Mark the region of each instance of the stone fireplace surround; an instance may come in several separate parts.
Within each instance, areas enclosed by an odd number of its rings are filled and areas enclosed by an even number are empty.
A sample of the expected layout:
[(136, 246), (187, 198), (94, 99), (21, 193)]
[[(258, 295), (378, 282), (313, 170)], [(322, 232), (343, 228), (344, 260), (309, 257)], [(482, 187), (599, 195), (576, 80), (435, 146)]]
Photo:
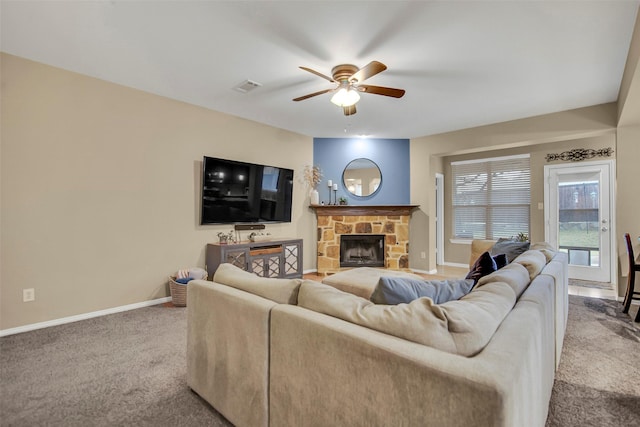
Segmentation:
[(332, 205), (326, 206), (314, 205), (310, 207), (316, 211), (317, 219), (317, 274), (330, 274), (340, 271), (340, 236), (346, 234), (380, 234), (385, 236), (385, 257), (384, 264), (385, 268), (398, 270), (409, 268), (409, 221), (412, 210), (418, 207), (417, 205), (376, 205), (364, 206), (342, 205)]

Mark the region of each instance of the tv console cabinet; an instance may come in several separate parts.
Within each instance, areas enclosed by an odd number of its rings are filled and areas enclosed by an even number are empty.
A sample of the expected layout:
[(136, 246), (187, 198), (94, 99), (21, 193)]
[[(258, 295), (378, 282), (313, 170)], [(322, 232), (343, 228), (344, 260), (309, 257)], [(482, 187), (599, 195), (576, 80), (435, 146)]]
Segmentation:
[(279, 278), (301, 278), (303, 273), (302, 263), (303, 259), (303, 246), (302, 239), (292, 239), (290, 240), (276, 240), (256, 242), (243, 242), (231, 244), (222, 244), (216, 243), (208, 244), (206, 250), (206, 267), (211, 281), (215, 272), (221, 263), (230, 263), (238, 267), (262, 277)]

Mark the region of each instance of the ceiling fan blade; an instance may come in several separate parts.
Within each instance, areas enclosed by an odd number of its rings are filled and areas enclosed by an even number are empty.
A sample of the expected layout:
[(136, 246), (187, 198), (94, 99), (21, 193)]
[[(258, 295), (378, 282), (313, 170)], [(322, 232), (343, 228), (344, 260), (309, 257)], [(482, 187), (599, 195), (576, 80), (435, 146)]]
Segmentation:
[(349, 81), (354, 82), (361, 82), (387, 69), (386, 65), (383, 64), (377, 61), (372, 61), (352, 75), (349, 79)]
[(405, 90), (393, 88), (377, 86), (367, 85), (358, 85), (357, 89), (362, 92), (369, 93), (397, 98), (401, 98), (405, 94)]
[(335, 90), (333, 88), (331, 89), (327, 89), (309, 94), (293, 99), (293, 101), (300, 101), (319, 95)]
[(351, 106), (343, 107), (343, 111), (345, 116), (348, 116), (356, 114), (356, 108), (355, 104)]
[(325, 79), (331, 82), (334, 82), (333, 78), (327, 76), (319, 72), (309, 68), (300, 66), (299, 68), (306, 71), (316, 75)]

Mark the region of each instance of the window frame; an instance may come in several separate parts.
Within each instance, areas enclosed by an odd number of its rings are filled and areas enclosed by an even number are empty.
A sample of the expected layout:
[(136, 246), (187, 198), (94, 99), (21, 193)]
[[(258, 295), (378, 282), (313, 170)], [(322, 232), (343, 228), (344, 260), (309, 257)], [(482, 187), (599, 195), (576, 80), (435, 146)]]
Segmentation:
[[(531, 222), (531, 155), (525, 154), (495, 157), (451, 162), (451, 218), (452, 222), (451, 231), (452, 235), (451, 242), (469, 242), (474, 239), (481, 239), (496, 240), (500, 237), (514, 237), (519, 232), (524, 232), (530, 236)], [(526, 174), (521, 174), (525, 169), (523, 164), (512, 169), (515, 174), (519, 175), (516, 188), (519, 192), (515, 195), (516, 203), (509, 203), (505, 196), (495, 197), (498, 193), (490, 194), (494, 186), (506, 192), (505, 180), (500, 187), (500, 173), (510, 173), (504, 168), (512, 162), (514, 166), (518, 166), (518, 162), (526, 163)], [(460, 187), (468, 183), (460, 184), (458, 178), (471, 173), (472, 166), (466, 171), (456, 166), (473, 165), (480, 165), (478, 176), (484, 175), (484, 182), (480, 181), (486, 188), (475, 191), (475, 198), (472, 190), (460, 192)], [(517, 218), (521, 220), (510, 223), (503, 222), (506, 229), (517, 230), (513, 235), (507, 236), (494, 229), (495, 224), (493, 218), (497, 217), (508, 218), (510, 214), (504, 214), (507, 209), (522, 210)], [(482, 209), (484, 217), (482, 222), (476, 222), (475, 226), (466, 227), (467, 232), (463, 233), (458, 227), (465, 217), (459, 217), (458, 213), (471, 209)], [(469, 204), (459, 203), (463, 193), (468, 193)], [(482, 224), (483, 228), (481, 237), (478, 234), (478, 224)], [(526, 229), (521, 231), (519, 226), (526, 223)], [(465, 218), (472, 218), (473, 215), (469, 215)], [(471, 233), (470, 238), (464, 235)], [(471, 223), (467, 220), (467, 224)]]

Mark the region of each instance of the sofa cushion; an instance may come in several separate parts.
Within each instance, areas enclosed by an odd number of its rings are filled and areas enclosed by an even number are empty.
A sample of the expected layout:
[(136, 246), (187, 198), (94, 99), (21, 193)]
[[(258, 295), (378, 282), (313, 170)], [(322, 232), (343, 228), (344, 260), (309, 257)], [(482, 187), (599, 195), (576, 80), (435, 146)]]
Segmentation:
[(439, 304), (452, 300), (459, 299), (470, 291), (475, 281), (466, 279), (442, 280), (432, 280), (432, 281), (409, 278), (389, 276), (381, 276), (377, 285), (369, 300), (377, 304), (393, 304), (408, 303), (420, 297), (427, 297), (432, 299), (434, 303)]
[(224, 263), (219, 266), (214, 274), (213, 281), (222, 284), (254, 294), (278, 303), (291, 304), (297, 304), (299, 288), (302, 280), (296, 279), (264, 278), (241, 269), (229, 263)]
[(526, 268), (529, 274), (530, 280), (533, 280), (542, 270), (546, 264), (547, 260), (544, 254), (538, 250), (528, 250), (522, 254), (517, 257), (514, 262), (522, 265)]
[(518, 263), (512, 263), (495, 272), (481, 278), (474, 289), (474, 291), (491, 282), (503, 282), (510, 286), (518, 299), (530, 284), (530, 279), (528, 270), (522, 265)]
[(517, 256), (529, 249), (531, 243), (527, 242), (519, 242), (511, 240), (500, 240), (494, 244), (490, 251), (491, 255), (506, 254), (509, 263), (513, 261)]
[(489, 252), (484, 252), (476, 261), (472, 266), (470, 270), (465, 279), (469, 279), (473, 280), (474, 284), (478, 282), (479, 279), (497, 270), (498, 269), (495, 261)]
[(556, 249), (548, 243), (546, 242), (536, 242), (536, 243), (531, 244), (530, 249), (538, 250), (545, 255), (546, 259), (547, 259), (547, 263), (549, 263), (557, 253)]
[(475, 291), (469, 293), (460, 299), (437, 305), (429, 298), (419, 298), (407, 304), (389, 305), (375, 304), (365, 299), (336, 289), (328, 285), (306, 280), (301, 285), (297, 304), (302, 307), (407, 340), (429, 346), (440, 350), (465, 356), (473, 356), (485, 347), (502, 321), (515, 304), (516, 298), (514, 291), (506, 283), (492, 282)]
[(329, 275), (322, 280), (322, 283), (332, 286), (343, 291), (347, 292), (369, 299), (378, 284), (380, 277), (385, 276), (390, 276), (406, 278), (411, 278), (417, 280), (425, 280), (422, 276), (405, 271), (401, 271), (382, 268), (364, 267), (355, 268), (341, 271), (335, 274)]

